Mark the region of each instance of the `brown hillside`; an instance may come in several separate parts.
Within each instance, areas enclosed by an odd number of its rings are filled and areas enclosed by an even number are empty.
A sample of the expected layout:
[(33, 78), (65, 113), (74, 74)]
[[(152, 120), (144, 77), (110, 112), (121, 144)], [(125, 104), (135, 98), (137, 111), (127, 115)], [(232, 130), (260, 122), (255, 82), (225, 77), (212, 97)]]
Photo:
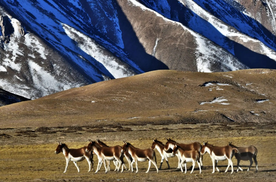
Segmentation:
[(155, 71), (131, 77), (101, 82), (79, 88), (72, 89), (35, 100), (23, 102), (6, 106), (0, 108), (0, 120), (2, 128), (16, 127), (65, 126), (103, 125), (107, 124), (122, 123), (126, 124), (147, 123), (166, 124), (170, 123), (223, 122), (275, 122), (276, 110), (276, 94), (275, 90), (276, 80), (276, 70), (271, 70), (258, 69), (254, 70), (246, 70), (233, 72), (215, 73), (200, 73), (173, 71)]

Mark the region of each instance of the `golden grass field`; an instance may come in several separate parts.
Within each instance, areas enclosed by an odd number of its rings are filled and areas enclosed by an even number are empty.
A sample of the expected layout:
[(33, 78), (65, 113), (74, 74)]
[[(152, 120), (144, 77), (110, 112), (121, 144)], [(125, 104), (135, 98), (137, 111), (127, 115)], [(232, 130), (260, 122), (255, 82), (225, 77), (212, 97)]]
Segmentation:
[[(126, 78), (102, 82), (79, 88), (72, 89), (35, 100), (0, 107), (0, 138), (0, 181), (155, 181), (256, 181), (276, 181), (276, 160), (275, 156), (276, 120), (276, 70), (247, 70), (234, 72), (205, 74), (201, 73), (189, 73), (174, 71), (157, 71)], [(221, 171), (211, 175), (212, 169), (210, 157), (206, 154), (203, 161), (204, 165), (203, 171), (200, 175), (197, 166), (193, 174), (184, 174), (176, 170), (177, 162), (176, 158), (169, 158), (171, 169), (167, 169), (165, 161), (158, 175), (152, 165), (149, 174), (145, 173), (148, 163), (138, 162), (139, 171), (137, 174), (126, 171), (119, 173), (111, 171), (105, 175), (103, 165), (98, 174), (94, 174), (97, 163), (97, 157), (95, 156), (94, 171), (87, 173), (88, 165), (85, 161), (79, 162), (80, 174), (71, 161), (67, 173), (63, 174), (65, 163), (63, 154), (54, 154), (58, 141), (65, 143), (71, 148), (78, 148), (88, 144), (88, 139), (101, 139), (109, 145), (123, 145), (123, 140), (127, 141), (140, 148), (149, 148), (155, 138), (165, 143), (167, 138), (171, 138), (181, 143), (188, 143), (196, 141), (202, 143), (207, 141), (215, 145), (223, 146), (231, 142), (239, 146), (255, 145), (259, 150), (258, 156), (259, 170), (256, 174), (254, 163), (250, 171), (234, 172), (231, 176), (230, 172), (224, 173), (227, 162), (218, 162)], [(213, 102), (218, 98), (222, 98), (224, 104)], [(158, 168), (160, 163), (160, 155), (156, 150)], [(247, 168), (249, 162), (241, 162), (243, 169)], [(233, 160), (236, 167), (236, 159)], [(113, 163), (110, 169), (114, 169)]]
[[(239, 125), (229, 124), (221, 126), (220, 124), (182, 124), (166, 126), (162, 125), (128, 126), (122, 128), (133, 128), (129, 131), (110, 126), (103, 130), (94, 133), (83, 130), (67, 132), (63, 132), (58, 128), (54, 129), (50, 132), (41, 132), (35, 131), (31, 134), (24, 134), (23, 130), (17, 133), (9, 132), (10, 138), (2, 136), (0, 151), (1, 160), (0, 167), (0, 181), (180, 181), (185, 180), (202, 181), (247, 181), (253, 179), (253, 181), (275, 181), (276, 177), (276, 158), (274, 157), (276, 130), (275, 125), (270, 125), (268, 130), (265, 126), (249, 123), (246, 125)], [(112, 171), (105, 174), (103, 166), (97, 174), (94, 173), (97, 165), (97, 157), (94, 155), (94, 170), (88, 174), (88, 165), (86, 161), (79, 162), (80, 174), (70, 161), (67, 173), (63, 174), (65, 164), (65, 160), (63, 154), (55, 154), (54, 152), (57, 146), (57, 141), (65, 142), (70, 148), (78, 148), (88, 144), (87, 139), (101, 139), (109, 145), (123, 145), (123, 140), (126, 140), (135, 146), (141, 148), (149, 148), (152, 143), (152, 139), (157, 138), (165, 143), (169, 137), (183, 143), (189, 143), (195, 141), (201, 142), (206, 141), (213, 144), (221, 146), (228, 144), (230, 141), (238, 145), (248, 145), (253, 144), (259, 149), (258, 156), (259, 170), (256, 174), (254, 164), (249, 172), (246, 171), (249, 162), (244, 161), (240, 163), (245, 171), (239, 172), (235, 172), (231, 175), (229, 170), (226, 174), (222, 171), (226, 170), (227, 161), (221, 161), (217, 164), (222, 172), (211, 174), (212, 168), (210, 157), (206, 153), (204, 157), (204, 167), (200, 175), (196, 164), (194, 173), (189, 173), (185, 174), (176, 169), (177, 163), (177, 158), (169, 158), (171, 169), (167, 169), (167, 165), (164, 161), (161, 171), (157, 174), (152, 164), (149, 174), (144, 173), (147, 168), (148, 162), (138, 162), (139, 171), (137, 174), (126, 171), (119, 173)], [(160, 156), (157, 150), (157, 165), (160, 166)], [(236, 166), (236, 159), (233, 158), (234, 166)], [(110, 169), (114, 169), (113, 163)], [(188, 162), (188, 166), (192, 165)]]

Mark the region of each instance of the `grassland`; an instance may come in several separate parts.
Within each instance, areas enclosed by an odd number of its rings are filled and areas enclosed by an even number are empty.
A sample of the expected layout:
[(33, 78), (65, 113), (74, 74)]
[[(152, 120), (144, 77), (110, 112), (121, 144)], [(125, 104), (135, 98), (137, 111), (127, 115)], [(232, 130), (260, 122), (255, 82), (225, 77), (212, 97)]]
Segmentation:
[[(160, 125), (146, 125), (124, 126), (121, 128), (114, 126), (105, 127), (99, 130), (92, 132), (86, 127), (79, 127), (74, 130), (66, 128), (53, 128), (49, 131), (43, 130), (32, 131), (32, 135), (28, 134), (31, 129), (21, 129), (16, 131), (6, 131), (7, 135), (2, 135), (0, 151), (1, 158), (0, 167), (0, 181), (177, 181), (188, 180), (199, 181), (203, 180), (208, 181), (247, 181), (251, 179), (255, 181), (274, 181), (276, 176), (276, 160), (274, 156), (276, 131), (276, 125), (257, 125), (253, 123), (248, 123), (244, 125), (228, 124), (194, 124)], [(259, 172), (256, 173), (254, 164), (249, 172), (245, 171), (231, 174), (222, 172), (211, 174), (212, 170), (211, 161), (207, 153), (204, 157), (204, 169), (200, 175), (197, 166), (193, 174), (188, 173), (184, 174), (176, 170), (177, 162), (176, 158), (169, 158), (171, 169), (167, 169), (166, 163), (163, 164), (162, 170), (157, 174), (153, 166), (148, 174), (145, 173), (148, 163), (139, 162), (138, 166), (139, 170), (138, 175), (125, 170), (122, 174), (111, 171), (105, 175), (103, 167), (97, 175), (94, 172), (97, 165), (97, 157), (94, 158), (95, 163), (93, 172), (88, 173), (88, 164), (84, 161), (78, 163), (80, 168), (79, 174), (72, 162), (69, 165), (67, 173), (63, 174), (65, 163), (63, 155), (54, 153), (58, 141), (66, 142), (69, 147), (74, 148), (78, 148), (88, 144), (87, 138), (94, 140), (98, 138), (103, 140), (109, 145), (122, 145), (125, 139), (140, 148), (147, 148), (151, 146), (152, 139), (157, 138), (164, 142), (170, 137), (182, 143), (189, 143), (193, 141), (197, 141), (201, 142), (206, 141), (221, 146), (225, 145), (230, 141), (238, 145), (246, 145), (254, 144), (259, 150), (258, 156), (259, 168)], [(219, 167), (221, 171), (225, 170), (227, 162), (219, 162)], [(243, 169), (247, 169), (249, 162), (242, 162)], [(157, 164), (160, 165), (160, 156), (157, 151)], [(235, 165), (237, 161), (233, 158)], [(112, 164), (111, 168), (114, 169)]]

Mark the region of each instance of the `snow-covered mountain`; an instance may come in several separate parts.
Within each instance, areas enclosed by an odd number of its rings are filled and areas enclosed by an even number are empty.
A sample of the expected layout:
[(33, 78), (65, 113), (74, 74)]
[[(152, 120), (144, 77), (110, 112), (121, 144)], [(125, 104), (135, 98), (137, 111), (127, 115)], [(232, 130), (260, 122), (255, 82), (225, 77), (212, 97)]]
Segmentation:
[(229, 71), (252, 68), (276, 68), (276, 45), (275, 28), (276, 0), (156, 0), (23, 0), (2, 0), (0, 4), (0, 88), (11, 93), (30, 99), (34, 99), (57, 92), (105, 80), (131, 76), (152, 70), (165, 69), (206, 72)]

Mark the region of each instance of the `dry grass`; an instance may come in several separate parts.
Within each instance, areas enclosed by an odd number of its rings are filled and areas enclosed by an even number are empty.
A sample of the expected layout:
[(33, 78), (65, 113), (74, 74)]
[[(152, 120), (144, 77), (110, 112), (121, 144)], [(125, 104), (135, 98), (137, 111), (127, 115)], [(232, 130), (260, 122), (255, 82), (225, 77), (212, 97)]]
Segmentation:
[[(12, 140), (14, 144), (2, 145), (0, 149), (1, 158), (0, 169), (0, 181), (104, 181), (182, 181), (183, 179), (197, 181), (205, 180), (206, 181), (247, 181), (253, 178), (256, 182), (264, 178), (268, 181), (274, 181), (276, 174), (276, 160), (274, 156), (275, 143), (275, 135), (268, 132), (263, 133), (261, 127), (257, 127), (253, 130), (247, 128), (254, 127), (254, 125), (246, 126), (241, 126), (242, 133), (238, 137), (237, 125), (231, 125), (223, 127), (219, 130), (219, 125), (209, 126), (209, 131), (201, 129), (209, 125), (184, 124), (180, 125), (171, 126), (167, 129), (156, 129), (149, 127), (138, 126), (133, 127), (133, 131), (109, 132), (103, 132), (95, 133), (93, 137), (91, 133), (85, 132), (81, 134), (76, 134), (78, 132), (49, 134), (36, 132), (38, 136), (31, 139), (25, 136), (25, 140), (31, 140), (29, 144), (19, 144), (17, 139), (21, 137), (11, 134), (11, 138), (5, 140)], [(253, 165), (250, 172), (245, 171), (232, 174), (223, 172), (219, 173), (211, 174), (212, 169), (210, 157), (206, 154), (204, 158), (204, 169), (200, 175), (197, 166), (193, 174), (188, 173), (184, 174), (175, 169), (177, 165), (177, 158), (170, 158), (169, 161), (172, 169), (167, 169), (166, 163), (163, 164), (162, 170), (157, 174), (153, 165), (148, 175), (145, 172), (147, 168), (148, 162), (138, 162), (139, 171), (137, 174), (126, 171), (122, 173), (118, 173), (111, 171), (105, 175), (103, 166), (97, 175), (93, 172), (87, 173), (88, 167), (87, 161), (79, 162), (80, 172), (79, 174), (71, 161), (70, 161), (67, 173), (63, 174), (65, 164), (65, 160), (62, 154), (55, 154), (54, 151), (58, 142), (41, 142), (48, 137), (63, 139), (63, 142), (66, 142), (70, 148), (79, 148), (89, 143), (84, 140), (89, 137), (99, 138), (105, 141), (109, 145), (122, 145), (124, 140), (128, 137), (130, 142), (135, 146), (141, 148), (147, 148), (151, 146), (152, 140), (147, 138), (158, 136), (158, 139), (164, 142), (166, 137), (170, 136), (180, 142), (188, 143), (194, 141), (205, 141), (220, 146), (225, 145), (230, 141), (238, 145), (244, 145), (255, 144), (259, 150), (258, 156), (259, 168), (259, 172), (255, 173), (255, 165)], [(227, 165), (226, 161), (219, 161), (219, 170), (224, 171)], [(223, 132), (222, 129), (226, 130), (228, 128), (232, 128), (233, 136), (227, 136), (230, 132)], [(160, 165), (160, 156), (157, 150), (157, 164)], [(241, 162), (244, 169), (248, 166), (248, 162)], [(95, 155), (95, 159), (94, 171), (97, 165), (97, 157)], [(162, 126), (157, 125), (156, 128), (161, 128)], [(110, 168), (114, 169), (112, 163)], [(233, 163), (236, 164), (235, 158)], [(275, 125), (273, 129), (275, 132)]]

